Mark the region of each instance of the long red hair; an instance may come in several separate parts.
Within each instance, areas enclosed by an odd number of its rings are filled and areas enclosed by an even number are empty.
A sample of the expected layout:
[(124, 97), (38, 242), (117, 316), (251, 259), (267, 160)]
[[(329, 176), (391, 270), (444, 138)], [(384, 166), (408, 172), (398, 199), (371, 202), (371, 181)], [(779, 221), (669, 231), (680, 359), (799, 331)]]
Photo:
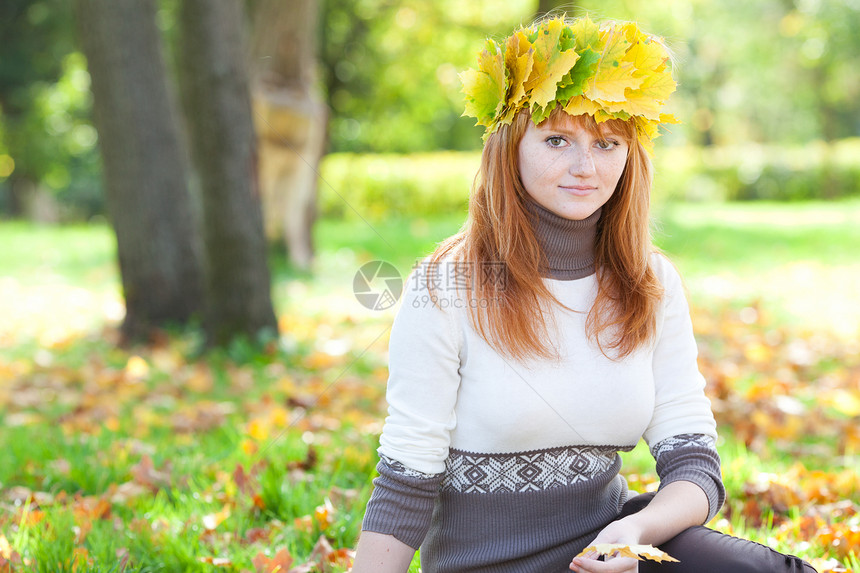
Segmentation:
[[(519, 360), (530, 358), (557, 358), (557, 352), (547, 336), (552, 303), (561, 305), (541, 279), (540, 268), (545, 265), (545, 257), (534, 233), (526, 204), (528, 195), (519, 178), (518, 147), (531, 119), (527, 112), (520, 112), (510, 124), (501, 126), (487, 138), (470, 198), (468, 219), (460, 232), (441, 243), (430, 257), (429, 265), (439, 265), (445, 257), (451, 264), (466, 265), (479, 272), (489, 268), (493, 270), (468, 283), (467, 295), (474, 303), (469, 305), (471, 323), (483, 338), (501, 354)], [(598, 223), (595, 259), (599, 291), (586, 319), (586, 334), (598, 344), (604, 354), (616, 359), (623, 358), (654, 338), (656, 327), (656, 312), (664, 291), (651, 266), (650, 256), (654, 249), (650, 236), (649, 213), (652, 167), (646, 152), (639, 142), (633, 121), (609, 120), (605, 126), (628, 143), (627, 161), (617, 187), (605, 205)], [(575, 117), (582, 127), (599, 134), (599, 127), (590, 115)], [(562, 110), (556, 109), (545, 121), (562, 121)]]

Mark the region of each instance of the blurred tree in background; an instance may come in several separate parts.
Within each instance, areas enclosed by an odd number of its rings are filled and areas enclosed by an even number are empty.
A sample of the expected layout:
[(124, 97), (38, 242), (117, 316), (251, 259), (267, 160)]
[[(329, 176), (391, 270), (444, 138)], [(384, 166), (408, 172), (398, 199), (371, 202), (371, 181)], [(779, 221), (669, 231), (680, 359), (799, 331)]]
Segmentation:
[(241, 334), (253, 339), (261, 333), (277, 334), (277, 320), (273, 309), (258, 176), (257, 145), (252, 116), (249, 76), (244, 57), (244, 5), (236, 0), (182, 0), (180, 10), (181, 84), (190, 145), (200, 185), (206, 268), (206, 293), (205, 326), (209, 342), (223, 346)]
[[(486, 36), (500, 37), (548, 7), (599, 18), (636, 19), (646, 29), (664, 37), (675, 52), (679, 88), (671, 106), (684, 123), (662, 139), (662, 146), (686, 147), (691, 162), (699, 161), (697, 148), (755, 143), (773, 147), (839, 141), (860, 135), (860, 4), (857, 0), (723, 0), (669, 0), (660, 3), (629, 0), (582, 0), (572, 3), (525, 0), (422, 1), (416, 0), (318, 0), (319, 89), (329, 110), (326, 151), (414, 153), (423, 151), (479, 149), (481, 130), (463, 117), (458, 72), (475, 63), (475, 55)], [(89, 124), (89, 79), (71, 42), (67, 9), (60, 0), (10, 0), (2, 6), (2, 56), (0, 60), (0, 210), (7, 214), (21, 213), (23, 189), (40, 189), (61, 200), (59, 216), (89, 216), (100, 212), (94, 130)], [(174, 47), (179, 33), (175, 22), (179, 0), (159, 0), (158, 25)], [(253, 9), (261, 0), (246, 0)]]
[(254, 117), (259, 145), (260, 167), (260, 186), (263, 196), (266, 234), (271, 241), (284, 240), (291, 262), (302, 268), (309, 268), (313, 256), (312, 229), (317, 213), (317, 186), (319, 162), (324, 152), (328, 112), (319, 82), (318, 57), (319, 2), (315, 0), (256, 0), (251, 3), (252, 22), (252, 93), (254, 101)]
[[(115, 232), (126, 311), (121, 330), (127, 340), (148, 340), (153, 329), (171, 324), (182, 325), (202, 317), (209, 344), (226, 344), (241, 334), (252, 338), (264, 331), (277, 332), (277, 322), (273, 310), (257, 174), (257, 144), (253, 126), (247, 66), (244, 57), (243, 4), (235, 0), (183, 0), (180, 12), (181, 84), (186, 121), (179, 113), (173, 81), (163, 57), (161, 35), (156, 25), (156, 0), (75, 0), (75, 10), (81, 45), (87, 58), (94, 99), (93, 114), (99, 136), (110, 219)], [(189, 186), (197, 173), (199, 206), (195, 208)], [(188, 141), (196, 172), (190, 169), (184, 145)]]
[(153, 0), (76, 0), (74, 5), (82, 48), (86, 54), (94, 99), (94, 120), (99, 136), (108, 209), (117, 240), (118, 259), (126, 310), (121, 329), (125, 338), (131, 340), (146, 339), (153, 328), (184, 323), (203, 312), (203, 255), (187, 183), (189, 175), (176, 96), (168, 77), (155, 18), (156, 6)]

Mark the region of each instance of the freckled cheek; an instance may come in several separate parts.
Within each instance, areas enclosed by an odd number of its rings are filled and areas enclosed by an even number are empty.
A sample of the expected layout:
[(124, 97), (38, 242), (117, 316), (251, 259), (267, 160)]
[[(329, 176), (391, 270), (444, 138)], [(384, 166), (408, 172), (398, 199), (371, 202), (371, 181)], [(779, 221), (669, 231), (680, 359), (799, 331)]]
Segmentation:
[(621, 177), (626, 160), (626, 157), (619, 160), (613, 160), (606, 165), (606, 169), (604, 172), (604, 181), (606, 184), (614, 189)]
[(552, 181), (557, 175), (554, 169), (555, 165), (550, 161), (545, 161), (537, 157), (532, 159), (525, 165), (521, 164), (520, 175), (524, 183), (527, 181), (538, 185), (545, 184)]

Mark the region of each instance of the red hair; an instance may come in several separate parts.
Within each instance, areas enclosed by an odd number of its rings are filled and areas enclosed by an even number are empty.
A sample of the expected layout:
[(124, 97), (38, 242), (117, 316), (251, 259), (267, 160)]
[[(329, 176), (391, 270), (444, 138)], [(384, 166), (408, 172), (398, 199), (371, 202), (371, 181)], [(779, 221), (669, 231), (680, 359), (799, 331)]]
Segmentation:
[[(546, 261), (534, 232), (525, 202), (528, 196), (520, 180), (518, 164), (518, 147), (531, 119), (527, 112), (520, 112), (509, 125), (504, 125), (487, 137), (470, 198), (468, 219), (461, 231), (439, 245), (430, 258), (430, 265), (440, 264), (447, 256), (455, 264), (471, 265), (480, 271), (489, 263), (497, 265), (500, 271), (493, 274), (494, 280), (476, 280), (467, 285), (469, 299), (488, 304), (470, 304), (470, 321), (481, 336), (501, 354), (519, 360), (531, 357), (557, 358), (557, 352), (548, 339), (547, 315), (553, 303), (561, 305), (541, 279), (540, 269)], [(597, 230), (595, 261), (598, 285), (596, 299), (587, 317), (586, 330), (606, 356), (611, 349), (614, 358), (623, 358), (654, 338), (656, 329), (656, 312), (664, 291), (649, 261), (653, 248), (650, 235), (649, 210), (652, 173), (650, 160), (638, 140), (634, 121), (610, 120), (601, 125), (628, 142), (628, 155), (625, 167), (614, 193), (603, 207)], [(600, 135), (600, 128), (590, 115), (574, 117), (586, 129)], [(572, 118), (557, 108), (545, 121), (568, 121)]]

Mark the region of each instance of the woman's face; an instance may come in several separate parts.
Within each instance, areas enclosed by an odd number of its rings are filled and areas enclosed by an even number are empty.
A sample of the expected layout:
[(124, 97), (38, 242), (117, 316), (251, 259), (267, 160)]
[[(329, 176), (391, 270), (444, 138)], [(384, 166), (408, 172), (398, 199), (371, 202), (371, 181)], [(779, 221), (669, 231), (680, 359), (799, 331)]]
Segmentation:
[(563, 113), (537, 127), (530, 121), (518, 149), (518, 163), (521, 182), (532, 199), (545, 208), (566, 219), (577, 220), (585, 219), (606, 203), (613, 193), (624, 170), (629, 146), (623, 138), (609, 130), (605, 124), (599, 124), (599, 136), (584, 128), (580, 120)]

